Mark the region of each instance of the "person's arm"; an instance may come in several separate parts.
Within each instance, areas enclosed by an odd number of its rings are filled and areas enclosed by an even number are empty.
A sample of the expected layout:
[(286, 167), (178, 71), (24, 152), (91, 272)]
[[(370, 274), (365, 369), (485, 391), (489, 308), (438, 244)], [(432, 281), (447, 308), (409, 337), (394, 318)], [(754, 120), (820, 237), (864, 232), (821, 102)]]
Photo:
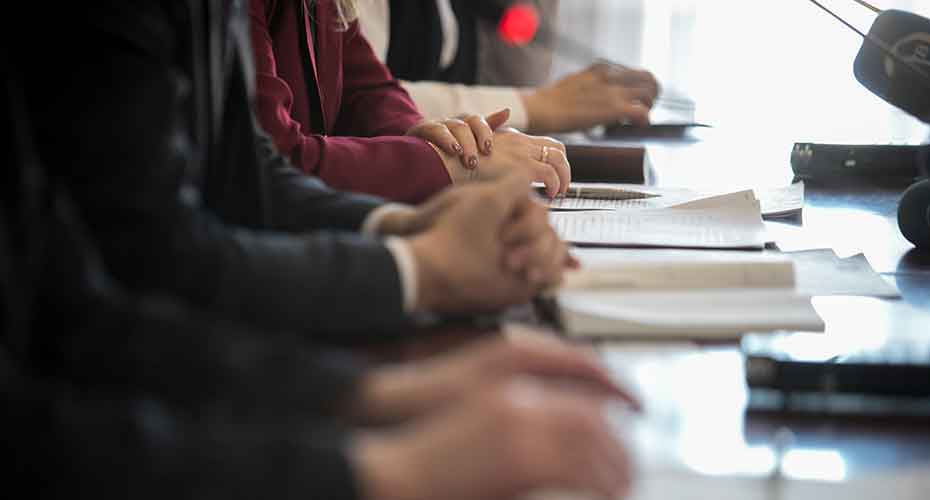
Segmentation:
[[(361, 32), (356, 20), (342, 36), (342, 43), (344, 87), (342, 107), (340, 111), (340, 119), (336, 126), (337, 133), (349, 135), (371, 136), (390, 135), (402, 135), (424, 119), (413, 100), (382, 62), (378, 60), (370, 44)], [(449, 114), (438, 118), (445, 118), (458, 115)], [(495, 111), (505, 108), (499, 107)]]
[[(33, 46), (21, 54), (31, 62), (25, 86), (36, 132), (37, 150), (55, 177), (70, 187), (112, 274), (132, 291), (170, 295), (219, 315), (266, 328), (280, 328), (302, 332), (313, 331), (317, 339), (329, 334), (344, 340), (349, 333), (396, 335), (407, 326), (401, 277), (390, 249), (379, 240), (354, 234), (322, 231), (300, 236), (228, 224), (206, 208), (202, 192), (188, 171), (196, 157), (191, 152), (173, 147), (190, 132), (182, 126), (190, 108), (185, 108), (184, 81), (173, 64), (174, 33), (149, 32), (131, 22), (138, 14), (130, 7), (124, 16), (100, 30), (89, 19), (81, 39), (53, 51)], [(291, 192), (291, 196), (317, 196), (309, 187)], [(163, 16), (153, 5), (149, 8), (153, 25)], [(338, 194), (327, 194), (333, 205), (343, 203)], [(53, 67), (42, 62), (53, 56), (61, 62)], [(61, 74), (71, 75), (68, 85), (59, 85)], [(358, 227), (359, 212), (345, 225)], [(328, 216), (323, 203), (316, 221)], [(98, 54), (95, 58), (80, 57), (88, 53)], [(62, 27), (66, 34), (78, 29)], [(79, 10), (76, 16), (93, 16)], [(304, 205), (308, 211), (315, 205), (308, 202)]]
[(5, 487), (13, 491), (31, 490), (37, 497), (51, 499), (128, 497), (140, 500), (215, 498), (236, 499), (254, 498), (355, 500), (362, 497), (351, 455), (352, 435), (331, 422), (309, 419), (286, 421), (254, 421), (223, 409), (222, 405), (196, 413), (181, 411), (159, 399), (131, 390), (105, 392), (27, 381), (0, 387), (0, 400), (3, 404), (0, 433), (6, 448), (16, 459)]
[(456, 116), (468, 113), (486, 115), (501, 109), (511, 109), (511, 115), (508, 125), (518, 129), (526, 129), (529, 124), (528, 112), (519, 89), (511, 87), (476, 86), (428, 81), (415, 82), (403, 81), (403, 86), (411, 96), (422, 114), (428, 119), (436, 119), (447, 116)]
[[(355, 135), (372, 135), (389, 131), (390, 137), (337, 137), (320, 135), (304, 129), (292, 116), (293, 90), (278, 74), (276, 57), (299, 57), (298, 49), (276, 52), (268, 24), (265, 1), (251, 2), (249, 20), (257, 76), (256, 113), (262, 126), (272, 137), (277, 148), (305, 173), (317, 176), (334, 188), (368, 193), (399, 201), (419, 202), (452, 183), (451, 178), (441, 158), (426, 141), (413, 137), (402, 137), (403, 133), (421, 119), (404, 95), (395, 91), (354, 96), (350, 95), (345, 104), (352, 109), (340, 114), (348, 116), (352, 123), (340, 122), (341, 130), (355, 129)], [(351, 71), (365, 71), (364, 64), (355, 63)], [(376, 111), (383, 106), (384, 112)]]
[[(437, 119), (468, 114), (488, 115), (503, 109), (510, 109), (509, 126), (520, 129), (526, 128), (528, 124), (527, 112), (518, 88), (499, 86), (471, 86), (429, 81), (404, 81), (400, 83), (413, 100), (420, 113), (428, 119)], [(360, 0), (359, 19), (358, 23), (360, 31), (366, 37), (372, 56), (385, 63), (391, 36), (405, 36), (407, 35), (390, 33), (390, 4), (384, 0)]]

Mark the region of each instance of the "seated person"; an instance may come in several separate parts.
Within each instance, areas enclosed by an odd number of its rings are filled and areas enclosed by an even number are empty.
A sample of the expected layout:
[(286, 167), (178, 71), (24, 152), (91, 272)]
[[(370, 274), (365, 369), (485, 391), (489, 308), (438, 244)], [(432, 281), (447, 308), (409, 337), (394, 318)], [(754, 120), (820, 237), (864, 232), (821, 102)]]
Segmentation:
[(516, 131), (502, 128), (510, 113), (498, 109), (483, 116), (462, 113), (462, 118), (425, 121), (406, 93), (374, 55), (367, 41), (359, 34), (354, 0), (253, 0), (250, 6), (250, 27), (255, 59), (257, 92), (256, 111), (263, 128), (270, 134), (279, 150), (300, 169), (319, 178), (334, 188), (378, 195), (395, 201), (420, 202), (451, 184), (459, 184), (473, 178), (483, 179), (514, 169), (528, 170), (533, 180), (545, 182), (551, 195), (565, 192), (571, 177), (563, 146), (552, 139), (528, 136)]
[[(629, 489), (630, 461), (604, 420), (603, 404), (628, 399), (590, 355), (554, 342), (510, 343), (490, 340), (416, 365), (372, 367), (356, 356), (327, 349), (313, 349), (301, 336), (255, 332), (165, 299), (134, 297), (112, 281), (100, 265), (95, 246), (65, 188), (36, 162), (18, 80), (0, 81), (0, 116), (7, 131), (0, 145), (7, 160), (0, 176), (0, 370), (0, 436), (14, 471), (4, 485), (11, 491), (34, 491), (39, 498), (225, 499), (267, 497), (389, 500), (397, 498), (447, 498), (450, 491), (467, 498), (517, 497), (537, 488), (570, 488), (614, 496)], [(575, 393), (546, 382), (570, 379), (588, 388)], [(393, 427), (362, 431), (354, 426), (374, 422)]]
[[(200, 1), (182, 9), (173, 2), (131, 1), (70, 8), (51, 22), (70, 43), (57, 47), (32, 45), (14, 54), (24, 67), (25, 105), (34, 125), (38, 155), (57, 180), (68, 187), (101, 250), (106, 268), (133, 293), (170, 295), (208, 312), (262, 329), (311, 332), (316, 340), (341, 342), (392, 338), (407, 332), (417, 313), (454, 314), (494, 311), (525, 301), (560, 279), (568, 258), (567, 248), (548, 224), (546, 210), (531, 198), (529, 178), (517, 171), (495, 182), (477, 183), (446, 190), (419, 208), (392, 207), (375, 198), (336, 191), (292, 168), (255, 124), (246, 13), (237, 2), (225, 12), (200, 11)], [(22, 19), (42, 18), (26, 5)], [(199, 28), (207, 19), (216, 24), (205, 34)]]
[[(509, 81), (510, 86), (501, 86), (503, 76), (515, 74), (515, 70), (491, 73), (491, 58), (500, 66), (502, 54), (511, 57), (524, 56), (527, 60), (509, 60), (509, 67), (524, 68), (532, 64), (534, 74), (550, 66), (551, 57), (546, 48), (537, 47), (528, 54), (517, 51), (495, 52), (494, 30), (478, 19), (475, 9), (484, 0), (359, 0), (360, 26), (378, 56), (402, 83), (426, 118), (455, 115), (465, 112), (488, 113), (503, 107), (511, 110), (511, 125), (532, 134), (547, 134), (571, 131), (624, 122), (643, 126), (649, 124), (649, 112), (659, 93), (659, 85), (651, 73), (598, 62), (585, 70), (568, 76), (553, 83), (532, 88), (517, 88), (512, 85), (526, 86), (530, 81)], [(558, 7), (556, 0), (539, 0), (540, 7), (551, 27)], [(479, 76), (493, 80), (494, 85), (484, 85)]]

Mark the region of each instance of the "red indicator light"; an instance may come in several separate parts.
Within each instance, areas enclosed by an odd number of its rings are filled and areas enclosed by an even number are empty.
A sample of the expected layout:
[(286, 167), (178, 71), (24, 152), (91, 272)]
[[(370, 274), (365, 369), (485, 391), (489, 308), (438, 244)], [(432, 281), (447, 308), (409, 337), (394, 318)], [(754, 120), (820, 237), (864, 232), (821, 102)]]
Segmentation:
[(498, 34), (503, 41), (509, 44), (519, 46), (525, 45), (532, 41), (536, 36), (538, 32), (540, 24), (539, 14), (534, 6), (526, 4), (517, 4), (507, 9), (501, 18), (498, 28)]

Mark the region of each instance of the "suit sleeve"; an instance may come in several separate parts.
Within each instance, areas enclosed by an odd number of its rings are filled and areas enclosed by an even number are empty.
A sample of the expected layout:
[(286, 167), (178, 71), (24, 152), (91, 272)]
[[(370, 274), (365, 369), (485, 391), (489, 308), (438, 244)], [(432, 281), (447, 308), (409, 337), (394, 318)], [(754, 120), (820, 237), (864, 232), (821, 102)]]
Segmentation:
[(223, 411), (222, 406), (197, 414), (178, 410), (158, 399), (130, 391), (99, 391), (71, 389), (67, 386), (20, 381), (0, 386), (0, 400), (3, 404), (0, 433), (6, 448), (16, 457), (5, 486), (12, 491), (33, 490), (38, 498), (54, 499), (127, 497), (142, 500), (221, 498), (232, 500), (265, 497), (286, 500), (322, 498), (334, 500), (353, 500), (361, 496), (349, 454), (351, 434), (331, 422), (312, 418), (281, 422), (255, 421)]
[[(341, 112), (339, 137), (320, 135), (306, 129), (292, 117), (293, 91), (285, 80), (278, 75), (275, 49), (268, 26), (265, 2), (256, 0), (250, 4), (249, 22), (255, 63), (257, 88), (256, 111), (260, 124), (271, 136), (276, 147), (306, 174), (317, 176), (335, 189), (362, 192), (401, 202), (418, 203), (452, 183), (440, 157), (429, 144), (417, 138), (403, 136), (406, 130), (421, 119), (404, 91), (391, 81), (364, 85), (372, 73), (387, 72), (372, 56), (373, 69), (355, 59), (345, 74), (354, 84), (345, 97), (346, 108)], [(299, 53), (295, 51), (281, 51), (280, 56)], [(348, 71), (361, 73), (357, 77)]]
[[(274, 231), (229, 224), (208, 209), (190, 168), (197, 158), (186, 139), (185, 128), (179, 124), (189, 112), (189, 85), (171, 64), (172, 43), (161, 36), (111, 34), (89, 30), (66, 49), (28, 48), (27, 59), (31, 62), (25, 86), (41, 159), (60, 181), (68, 185), (113, 275), (134, 293), (170, 295), (199, 308), (266, 329), (283, 329), (348, 340), (361, 338), (363, 332), (388, 336), (407, 327), (399, 273), (391, 253), (382, 242), (351, 233), (322, 229), (299, 235), (284, 231), (284, 222)], [(351, 203), (355, 208), (343, 225), (356, 227), (366, 204), (323, 191), (325, 203), (305, 203), (305, 210)], [(319, 197), (321, 192), (299, 183), (285, 183), (292, 198)], [(67, 85), (59, 84), (62, 73), (70, 77)], [(60, 62), (54, 66), (42, 63), (52, 57)], [(133, 42), (148, 36), (152, 39), (147, 44)], [(281, 176), (295, 176), (282, 167)], [(94, 53), (93, 59), (80, 55)]]

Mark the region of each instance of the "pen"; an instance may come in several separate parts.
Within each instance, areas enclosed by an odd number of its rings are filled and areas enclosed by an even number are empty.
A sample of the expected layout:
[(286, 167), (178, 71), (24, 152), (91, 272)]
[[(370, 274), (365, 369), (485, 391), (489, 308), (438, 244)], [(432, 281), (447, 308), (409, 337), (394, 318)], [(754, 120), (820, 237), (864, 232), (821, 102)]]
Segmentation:
[[(559, 195), (552, 199), (558, 199), (562, 198), (575, 199), (616, 200), (626, 200), (647, 199), (660, 197), (662, 195), (648, 192), (615, 187), (575, 186), (570, 186), (568, 192), (564, 195)], [(547, 196), (546, 187), (541, 184), (534, 183), (534, 188), (538, 194), (547, 199), (551, 199)]]
[(570, 187), (567, 196), (581, 199), (624, 200), (648, 199), (662, 196), (657, 194), (635, 190), (612, 187), (603, 187), (580, 186), (576, 187)]

